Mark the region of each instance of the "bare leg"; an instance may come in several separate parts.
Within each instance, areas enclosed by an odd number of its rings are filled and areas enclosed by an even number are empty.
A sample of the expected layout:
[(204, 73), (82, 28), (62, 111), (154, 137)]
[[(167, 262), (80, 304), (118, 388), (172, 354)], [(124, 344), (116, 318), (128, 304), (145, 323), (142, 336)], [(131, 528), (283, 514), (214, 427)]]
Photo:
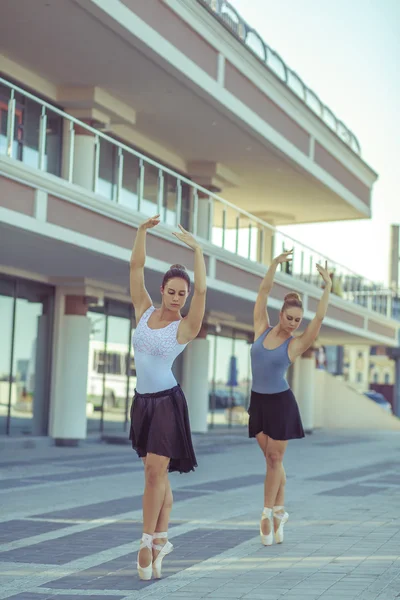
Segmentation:
[[(286, 480), (285, 472), (283, 466), (282, 461), (287, 445), (287, 441), (276, 441), (262, 433), (259, 433), (256, 438), (266, 459), (267, 465), (267, 472), (264, 484), (264, 507), (272, 508), (277, 505), (277, 500), (283, 500), (284, 494), (284, 487)], [(261, 524), (261, 527), (264, 535), (270, 534), (270, 523), (268, 519), (264, 519)]]
[[(284, 506), (285, 496), (286, 475), (285, 470), (282, 463), (282, 476), (280, 485), (276, 498), (274, 506)], [(275, 518), (274, 519), (274, 529), (276, 532), (280, 525), (280, 520)], [(282, 514), (286, 511), (280, 510), (278, 514)]]
[(267, 473), (265, 491), (265, 507), (272, 508), (274, 507), (283, 476), (284, 471), (282, 462), (288, 441), (277, 441), (270, 438), (269, 439), (266, 451), (267, 469)]
[[(155, 531), (156, 533), (167, 532), (169, 524), (170, 516), (173, 504), (173, 496), (171, 486), (168, 477), (168, 471), (165, 474), (165, 494), (163, 503), (158, 519)], [(154, 537), (154, 544), (163, 545), (167, 542), (165, 538), (158, 538)], [(159, 550), (153, 550), (153, 560), (158, 556)]]
[[(169, 458), (160, 456), (150, 453), (146, 455), (145, 468), (145, 488), (143, 498), (143, 533), (153, 536), (160, 514), (166, 493), (166, 479), (165, 475), (169, 464)], [(146, 568), (152, 561), (152, 552), (147, 548), (143, 548), (139, 553), (139, 565)]]
[(281, 480), (279, 488), (274, 505), (275, 506), (284, 506), (285, 495), (286, 475), (285, 470), (283, 464), (282, 465), (282, 473)]

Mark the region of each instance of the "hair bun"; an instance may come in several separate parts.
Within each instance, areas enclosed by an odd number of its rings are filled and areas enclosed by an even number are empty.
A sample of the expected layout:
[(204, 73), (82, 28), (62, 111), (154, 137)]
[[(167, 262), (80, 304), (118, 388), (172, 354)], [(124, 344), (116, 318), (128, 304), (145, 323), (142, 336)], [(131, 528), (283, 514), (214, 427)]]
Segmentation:
[(180, 264), (174, 264), (170, 266), (170, 270), (176, 269), (177, 270), (185, 271), (186, 273), (186, 267)]
[(284, 298), (284, 302), (295, 300), (299, 302), (302, 302), (300, 295), (296, 292), (291, 292), (287, 294), (286, 294)]

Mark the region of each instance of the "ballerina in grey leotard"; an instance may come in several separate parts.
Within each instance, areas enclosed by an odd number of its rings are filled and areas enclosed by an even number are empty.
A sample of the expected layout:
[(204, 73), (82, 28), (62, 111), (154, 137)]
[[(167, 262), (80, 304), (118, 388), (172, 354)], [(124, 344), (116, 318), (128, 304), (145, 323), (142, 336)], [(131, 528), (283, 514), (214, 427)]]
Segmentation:
[(300, 325), (303, 315), (303, 308), (300, 296), (295, 291), (286, 295), (279, 317), (279, 323), (272, 328), (266, 309), (267, 300), (272, 287), (277, 266), (281, 263), (291, 260), (292, 251), (287, 251), (274, 259), (261, 284), (254, 310), (254, 327), (255, 339), (251, 351), (252, 374), (253, 378), (249, 415), (249, 436), (256, 438), (266, 459), (267, 470), (264, 488), (264, 508), (261, 519), (260, 528), (261, 542), (267, 546), (272, 544), (274, 535), (277, 543), (283, 542), (283, 526), (289, 515), (284, 509), (284, 494), (286, 477), (282, 461), (289, 439), (305, 437), (297, 403), (286, 379), (286, 372), (290, 364), (312, 346), (317, 337), (323, 320), (326, 314), (332, 283), (327, 269), (317, 264), (317, 269), (324, 281), (325, 289), (318, 305), (316, 315), (307, 327), (302, 335), (294, 338), (293, 334)]

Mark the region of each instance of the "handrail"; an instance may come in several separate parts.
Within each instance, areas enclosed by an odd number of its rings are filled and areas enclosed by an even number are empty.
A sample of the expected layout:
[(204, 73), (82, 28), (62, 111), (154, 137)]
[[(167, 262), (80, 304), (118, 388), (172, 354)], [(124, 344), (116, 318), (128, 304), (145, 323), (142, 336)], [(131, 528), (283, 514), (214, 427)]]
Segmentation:
[(349, 128), (342, 122), (335, 115), (303, 81), (296, 73), (288, 67), (279, 54), (270, 48), (254, 28), (247, 23), (228, 0), (196, 0), (213, 14), (268, 68), (282, 81), (345, 143), (357, 154), (361, 156), (361, 149), (359, 141)]
[(175, 177), (177, 177), (183, 182), (191, 186), (196, 187), (198, 191), (212, 197), (219, 202), (239, 212), (248, 218), (274, 231), (274, 227), (270, 224), (240, 208), (220, 196), (187, 178), (184, 175), (178, 174), (169, 168), (159, 163), (127, 145), (97, 129), (85, 123), (32, 94), (0, 77), (0, 83), (34, 101), (62, 117), (97, 136), (129, 153), (159, 169)]
[[(98, 195), (100, 152), (100, 139), (114, 146), (118, 157), (113, 180), (116, 190), (108, 199), (127, 206), (120, 198), (124, 190), (123, 175), (128, 171), (124, 157), (131, 154), (137, 161), (135, 175), (138, 171), (135, 192), (130, 188), (129, 208), (144, 213), (164, 212), (162, 221), (177, 224), (183, 219), (182, 196), (183, 185), (189, 193), (189, 203), (186, 208), (187, 228), (212, 244), (258, 263), (269, 263), (273, 254), (278, 254), (284, 249), (294, 247), (294, 257), (288, 272), (294, 277), (319, 288), (321, 280), (316, 273), (315, 263), (326, 260), (333, 271), (334, 292), (353, 303), (364, 305), (364, 295), (372, 310), (389, 315), (390, 304), (377, 299), (385, 294), (383, 286), (365, 278), (345, 266), (330, 259), (321, 253), (239, 207), (197, 183), (150, 158), (84, 122), (0, 77), (0, 84), (9, 89), (6, 154), (13, 159), (13, 145), (16, 140), (14, 129), (16, 110), (15, 93), (20, 94), (42, 106), (36, 129), (39, 133), (37, 152), (37, 169), (46, 171), (47, 123), (47, 111), (55, 114), (69, 123), (70, 140), (67, 146), (63, 145), (65, 164), (69, 166), (68, 181), (85, 187)], [(76, 179), (74, 169), (74, 158), (77, 151), (75, 127), (91, 132), (93, 140), (94, 164), (90, 186)], [(148, 165), (158, 170), (157, 183), (153, 181), (152, 196), (156, 201), (145, 198), (145, 180)], [(170, 175), (177, 184), (168, 189), (167, 194), (175, 194), (172, 209), (165, 199), (164, 179)], [(218, 210), (221, 218), (219, 223), (215, 217)], [(136, 205), (132, 207), (132, 196), (135, 196)]]

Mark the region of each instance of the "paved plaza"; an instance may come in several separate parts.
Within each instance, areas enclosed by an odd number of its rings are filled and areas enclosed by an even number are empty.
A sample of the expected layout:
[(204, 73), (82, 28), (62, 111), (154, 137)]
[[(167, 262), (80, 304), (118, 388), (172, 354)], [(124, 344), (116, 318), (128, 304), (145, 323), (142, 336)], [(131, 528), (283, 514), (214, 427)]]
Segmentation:
[(264, 460), (254, 440), (248, 440), (244, 429), (238, 428), (194, 437), (199, 466), (195, 473), (171, 476), (175, 500), (170, 533), (175, 549), (164, 561), (162, 581), (141, 582), (137, 577), (135, 563), (141, 528), (142, 465), (128, 445), (111, 445), (92, 440), (77, 448), (57, 448), (40, 444), (31, 448), (4, 443), (0, 451), (0, 599), (31, 600), (88, 600), (185, 599), (310, 600), (320, 598), (324, 600), (392, 600), (400, 596), (400, 434), (393, 432), (318, 431), (304, 439), (290, 442), (285, 461), (287, 475), (287, 509), (290, 514), (283, 544), (265, 548), (260, 544), (258, 528), (263, 502)]

